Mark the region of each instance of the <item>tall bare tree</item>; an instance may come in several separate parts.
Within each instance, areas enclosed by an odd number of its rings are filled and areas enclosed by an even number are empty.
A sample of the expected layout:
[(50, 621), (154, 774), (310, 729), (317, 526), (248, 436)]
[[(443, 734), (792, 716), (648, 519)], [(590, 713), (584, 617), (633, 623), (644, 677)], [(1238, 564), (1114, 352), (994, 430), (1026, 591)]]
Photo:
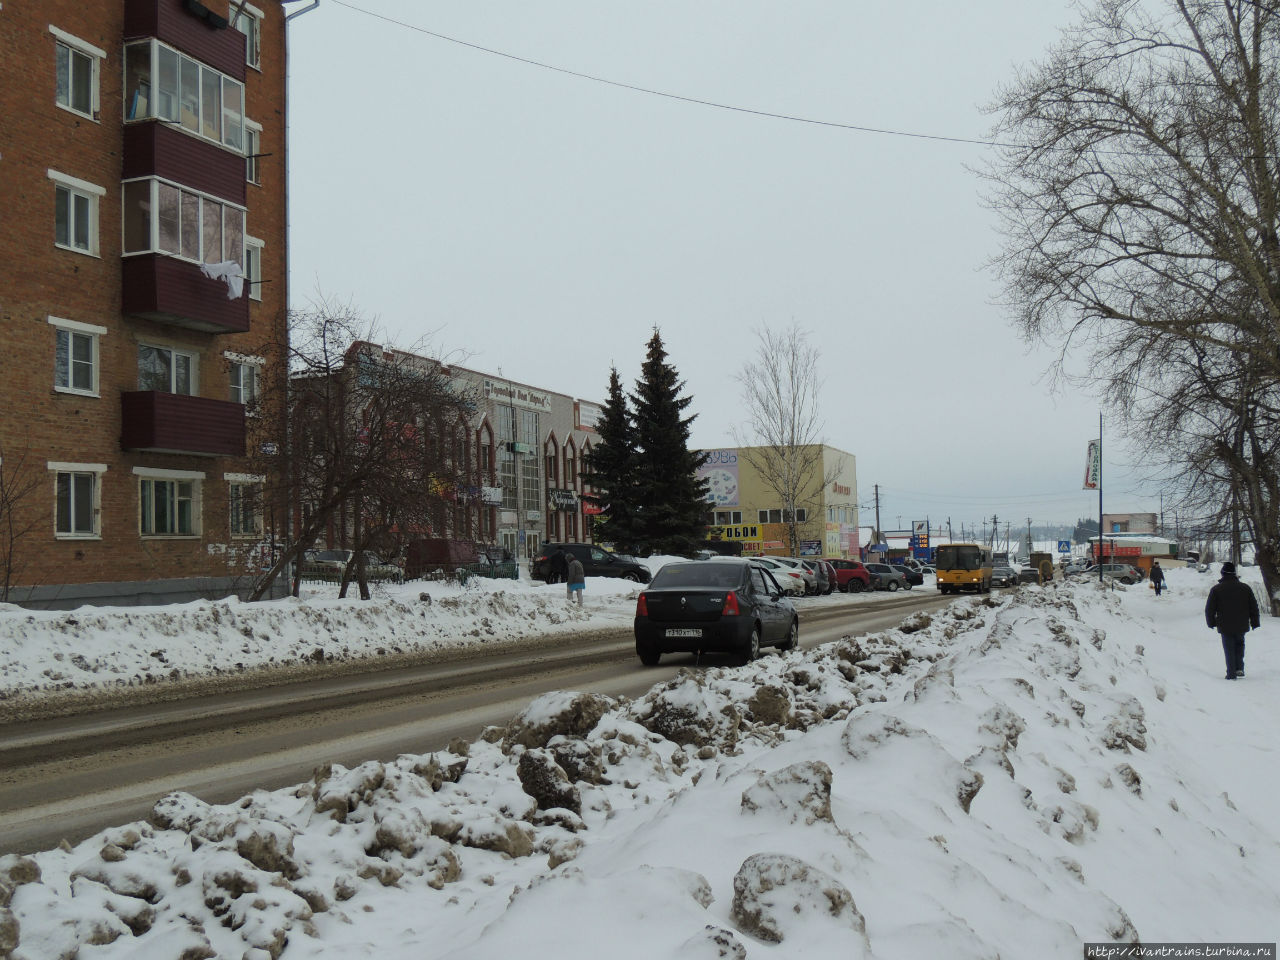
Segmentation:
[(26, 564), (21, 548), (21, 542), (35, 526), (39, 515), (29, 502), (36, 492), (39, 480), (31, 471), (26, 449), (8, 453), (0, 447), (0, 602), (8, 602), (12, 590), (18, 583)]
[(746, 422), (732, 431), (741, 456), (781, 501), (783, 522), (788, 526), (790, 555), (798, 556), (800, 536), (799, 510), (806, 509), (806, 515), (821, 503), (823, 488), (838, 479), (838, 470), (824, 470), (824, 439), (820, 400), (822, 381), (818, 373), (819, 351), (808, 342), (808, 333), (794, 323), (782, 330), (762, 326), (756, 330), (757, 345), (756, 360), (746, 362), (736, 378), (740, 386)]
[(376, 345), (376, 326), (350, 307), (323, 302), (316, 309), (294, 315), (290, 321), (288, 399), (280, 446), (285, 452), (283, 469), (276, 472), (290, 502), (297, 505), (298, 522), (292, 539), (260, 582), (254, 598), (264, 595), (271, 582), (300, 557), (327, 529), (334, 528), (354, 554), (342, 577), (342, 593), (354, 578), (364, 599), (370, 596), (365, 572), (364, 555), (375, 548), (395, 552), (406, 538), (439, 534), (439, 518), (469, 479), (468, 467), (450, 442), (456, 424), (468, 421), (476, 406), (475, 398), (457, 385), (441, 363), (417, 354)]
[[(1176, 404), (1195, 397), (1210, 418), (1225, 418), (1219, 437), (1256, 437), (1259, 452), (1272, 449), (1274, 422), (1247, 419), (1280, 380), (1280, 0), (1099, 0), (1044, 61), (1023, 72), (998, 95), (996, 136), (1004, 146), (987, 171), (991, 204), (1003, 220), (1004, 248), (997, 262), (1016, 321), (1028, 338), (1060, 345), (1063, 359), (1074, 344), (1088, 350), (1095, 378), (1132, 412), (1175, 420), (1187, 413)], [(1246, 509), (1257, 524), (1273, 512), (1268, 483), (1249, 482), (1254, 467), (1238, 454), (1249, 442), (1195, 446), (1199, 495), (1213, 489), (1219, 473), (1242, 499), (1263, 498)], [(1259, 560), (1275, 608), (1280, 584), (1280, 530), (1257, 529)], [(1185, 392), (1160, 379), (1155, 393), (1184, 398), (1165, 407), (1144, 398), (1145, 385), (1161, 371), (1181, 373)], [(1233, 405), (1221, 391), (1230, 358), (1238, 358)], [(1212, 368), (1185, 362), (1187, 347), (1213, 361)]]

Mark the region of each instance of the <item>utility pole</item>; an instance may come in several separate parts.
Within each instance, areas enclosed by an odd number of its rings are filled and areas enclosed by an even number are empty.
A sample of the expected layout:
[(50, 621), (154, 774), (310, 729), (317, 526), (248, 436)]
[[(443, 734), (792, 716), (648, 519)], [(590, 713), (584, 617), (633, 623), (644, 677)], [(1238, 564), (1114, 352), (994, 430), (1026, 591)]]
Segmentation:
[(1026, 539), (1027, 547), (1028, 558), (1033, 550), (1033, 544), (1031, 527), (1032, 521), (1032, 517), (1027, 517), (1027, 537)]
[(878, 490), (878, 484), (874, 484), (875, 505), (876, 527), (876, 533), (878, 537), (882, 536), (882, 532), (880, 516), (880, 500)]
[(993, 513), (992, 524), (991, 542), (990, 545), (994, 552), (998, 535), (998, 516)]

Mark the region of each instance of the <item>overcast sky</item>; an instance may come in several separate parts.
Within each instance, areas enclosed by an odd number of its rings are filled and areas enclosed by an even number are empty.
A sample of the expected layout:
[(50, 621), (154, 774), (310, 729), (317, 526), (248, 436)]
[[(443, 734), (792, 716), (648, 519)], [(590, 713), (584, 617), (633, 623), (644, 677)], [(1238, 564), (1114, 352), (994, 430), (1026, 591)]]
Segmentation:
[[(1015, 526), (1097, 516), (1097, 496), (1081, 489), (1087, 441), (1098, 434), (1098, 397), (1051, 390), (1045, 373), (1054, 351), (1023, 344), (998, 305), (995, 278), (984, 266), (999, 242), (974, 173), (988, 148), (777, 119), (644, 93), (517, 61), (477, 47), (620, 83), (751, 110), (912, 133), (981, 139), (992, 121), (980, 110), (1015, 67), (1039, 58), (1072, 16), (1067, 0), (920, 0), (908, 5), (842, 0), (651, 0), (647, 2), (324, 0), (290, 25), (291, 298), (297, 308), (320, 292), (377, 317), (400, 347), (428, 337), (437, 352), (462, 351), (473, 368), (587, 399), (603, 400), (611, 364), (633, 384), (655, 324), (694, 402), (693, 444), (729, 447), (742, 410), (735, 376), (755, 351), (754, 327), (800, 324), (822, 348), (827, 442), (857, 456), (859, 501), (870, 509), (879, 484), (882, 524), (979, 522), (995, 513)], [(1107, 440), (1106, 512), (1159, 508), (1158, 492), (1139, 490), (1125, 450)]]

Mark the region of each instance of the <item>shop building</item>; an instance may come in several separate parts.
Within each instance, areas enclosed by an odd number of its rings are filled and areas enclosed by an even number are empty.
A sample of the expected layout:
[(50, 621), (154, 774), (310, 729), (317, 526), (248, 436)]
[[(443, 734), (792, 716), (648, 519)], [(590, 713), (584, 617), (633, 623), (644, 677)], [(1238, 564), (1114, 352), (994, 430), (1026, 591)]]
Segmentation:
[(795, 502), (787, 505), (765, 475), (760, 448), (719, 448), (705, 451), (707, 459), (698, 474), (708, 482), (709, 501), (708, 518), (708, 538), (741, 542), (743, 554), (785, 555), (790, 552), (790, 516), (794, 510), (801, 555), (853, 558), (860, 556), (855, 455), (823, 444), (812, 449), (813, 455), (801, 458), (811, 462), (795, 487)]
[(9, 600), (44, 607), (182, 600), (242, 589), (269, 551), (277, 512), (261, 501), (265, 477), (248, 466), (257, 428), (282, 414), (257, 400), (268, 384), (283, 385), (283, 359), (265, 343), (285, 343), (287, 252), (285, 205), (286, 13), (281, 0), (229, 4), (227, 0), (104, 0), (92, 3), (6, 3), (0, 6), (0, 233), (0, 322), (5, 348), (0, 450), (6, 513), (16, 522), (0, 553)]

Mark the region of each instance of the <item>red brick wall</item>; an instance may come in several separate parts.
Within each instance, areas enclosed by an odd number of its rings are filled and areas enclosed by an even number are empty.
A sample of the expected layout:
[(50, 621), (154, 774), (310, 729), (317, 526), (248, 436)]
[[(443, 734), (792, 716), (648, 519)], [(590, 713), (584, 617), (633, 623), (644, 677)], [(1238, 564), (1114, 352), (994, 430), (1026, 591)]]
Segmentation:
[[(0, 10), (0, 368), (0, 454), (7, 474), (25, 451), (26, 471), (38, 481), (37, 494), (22, 503), (34, 526), (15, 552), (26, 567), (18, 582), (31, 585), (226, 575), (225, 545), (229, 542), (224, 472), (260, 472), (264, 464), (240, 458), (124, 453), (120, 449), (121, 392), (137, 390), (137, 347), (142, 340), (194, 351), (199, 355), (199, 395), (225, 401), (229, 390), (224, 351), (268, 356), (264, 376), (283, 384), (282, 362), (263, 344), (284, 339), (286, 249), (284, 181), (284, 14), (277, 0), (256, 0), (264, 14), (261, 71), (246, 69), (247, 116), (263, 125), (262, 186), (247, 186), (247, 233), (265, 241), (263, 300), (249, 302), (251, 330), (242, 334), (214, 335), (122, 316), (121, 191), (123, 148), (122, 84), (123, 0), (44, 0), (40, 4), (4, 3)], [(202, 536), (195, 540), (142, 540), (138, 534), (138, 486), (133, 467), (204, 471)], [(45, 467), (48, 461), (103, 463), (101, 540), (61, 541), (53, 537), (54, 477)], [(106, 327), (109, 332), (100, 339), (100, 395), (94, 399), (54, 391), (54, 330), (49, 315)], [(55, 40), (51, 24), (107, 52), (99, 71), (99, 115), (96, 122), (58, 107), (55, 101)], [(54, 247), (54, 183), (46, 176), (49, 168), (105, 188), (99, 204), (97, 257)], [(250, 428), (273, 436), (271, 410)], [(209, 0), (207, 6), (225, 15), (227, 0)]]

